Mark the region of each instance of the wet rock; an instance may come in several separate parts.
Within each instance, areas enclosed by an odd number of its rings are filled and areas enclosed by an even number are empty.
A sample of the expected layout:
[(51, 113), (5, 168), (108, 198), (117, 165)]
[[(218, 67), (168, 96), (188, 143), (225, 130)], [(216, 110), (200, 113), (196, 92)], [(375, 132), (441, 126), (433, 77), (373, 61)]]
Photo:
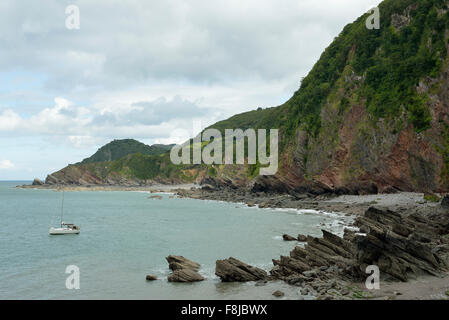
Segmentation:
[(297, 239), (292, 236), (285, 234), (282, 236), (284, 241), (296, 241)]
[(273, 293), (272, 295), (276, 297), (283, 297), (285, 295), (282, 291), (278, 290), (274, 292)]
[(147, 281), (154, 281), (158, 279), (157, 276), (151, 275), (147, 275), (146, 278)]
[(298, 234), (297, 240), (300, 242), (306, 242), (307, 240), (307, 236), (300, 234)]
[(191, 269), (179, 269), (181, 270), (176, 270), (171, 274), (168, 277), (168, 281), (171, 282), (192, 282), (203, 281), (204, 279), (200, 274), (195, 271)]
[(153, 196), (149, 196), (148, 199), (154, 199), (161, 200), (164, 198), (162, 196), (158, 195), (151, 195)]
[(198, 271), (200, 267), (201, 266), (197, 263), (181, 256), (169, 255), (166, 259), (169, 264), (169, 268), (173, 271), (184, 269), (189, 269), (194, 271)]
[(263, 270), (259, 268), (254, 267), (244, 263), (234, 258), (230, 257), (229, 259), (221, 260), (216, 260), (216, 269), (215, 274), (220, 277), (223, 282), (245, 282), (250, 281), (265, 280), (267, 277), (267, 273)]

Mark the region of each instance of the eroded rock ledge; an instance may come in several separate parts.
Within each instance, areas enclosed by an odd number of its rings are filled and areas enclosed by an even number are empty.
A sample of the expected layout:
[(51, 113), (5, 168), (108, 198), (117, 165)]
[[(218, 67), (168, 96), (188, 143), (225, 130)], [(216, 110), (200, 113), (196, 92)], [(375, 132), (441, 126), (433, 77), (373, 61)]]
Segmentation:
[(232, 257), (224, 260), (216, 260), (216, 270), (215, 274), (220, 277), (223, 282), (243, 282), (252, 281), (263, 280), (267, 278), (267, 272), (259, 268), (251, 266), (243, 262)]
[(169, 255), (166, 259), (169, 264), (169, 268), (173, 271), (168, 277), (168, 282), (193, 282), (202, 281), (205, 279), (198, 272), (200, 265), (197, 263), (181, 256)]
[(381, 280), (388, 280), (405, 281), (425, 274), (440, 276), (449, 270), (449, 210), (441, 205), (431, 213), (425, 214), (403, 212), (399, 213), (383, 208), (371, 207), (361, 216), (357, 218), (355, 223), (360, 229), (361, 234), (347, 229), (343, 238), (323, 230), (323, 238), (307, 236), (307, 244), (303, 247), (298, 246), (291, 251), (289, 256), (281, 256), (279, 260), (273, 260), (274, 267), (270, 272), (272, 278), (283, 280), (290, 284), (302, 286), (305, 290), (326, 298), (340, 296), (345, 294), (345, 281), (358, 282), (366, 278), (366, 266), (371, 265), (377, 265), (381, 273)]

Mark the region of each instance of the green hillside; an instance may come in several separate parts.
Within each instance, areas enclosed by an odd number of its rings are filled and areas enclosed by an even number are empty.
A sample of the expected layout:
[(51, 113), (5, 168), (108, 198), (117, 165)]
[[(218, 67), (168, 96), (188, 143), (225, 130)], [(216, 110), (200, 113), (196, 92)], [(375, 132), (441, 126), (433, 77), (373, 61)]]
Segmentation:
[(133, 139), (124, 139), (122, 140), (115, 140), (105, 145), (98, 150), (95, 154), (90, 157), (85, 159), (81, 162), (82, 164), (98, 162), (111, 161), (117, 160), (122, 158), (130, 154), (134, 154), (139, 153), (143, 155), (158, 155), (166, 152), (170, 150), (174, 145), (165, 145), (157, 144), (150, 146), (140, 142)]

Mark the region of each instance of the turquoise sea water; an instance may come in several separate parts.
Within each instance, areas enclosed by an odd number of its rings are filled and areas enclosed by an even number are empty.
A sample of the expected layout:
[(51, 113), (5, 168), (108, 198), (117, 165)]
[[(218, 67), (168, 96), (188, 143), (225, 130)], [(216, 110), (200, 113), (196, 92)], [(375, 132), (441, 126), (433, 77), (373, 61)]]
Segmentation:
[[(287, 298), (297, 298), (298, 292), (282, 283), (269, 284), (266, 288), (256, 286), (252, 283), (242, 284), (222, 284), (214, 274), (215, 260), (232, 256), (250, 264), (269, 270), (272, 266), (271, 259), (287, 254), (297, 243), (282, 241), (280, 236), (285, 233), (295, 235), (299, 233), (319, 235), (323, 224), (332, 224), (336, 229), (340, 228), (342, 218), (334, 215), (304, 211), (249, 208), (245, 205), (187, 199), (170, 199), (168, 194), (163, 194), (163, 200), (148, 199), (149, 194), (141, 192), (65, 192), (64, 220), (79, 225), (82, 229), (80, 235), (50, 236), (48, 230), (51, 223), (58, 224), (62, 197), (60, 192), (50, 190), (16, 189), (15, 186), (25, 182), (0, 182), (0, 299), (241, 299), (269, 299), (274, 289), (283, 288)], [(166, 279), (169, 271), (165, 257), (170, 254), (182, 255), (201, 264), (201, 272), (208, 280), (199, 283), (189, 284), (169, 284)], [(68, 276), (65, 272), (67, 265), (77, 265), (80, 270), (80, 290), (69, 290), (64, 286)], [(145, 282), (146, 273), (156, 275), (161, 279), (153, 282)]]

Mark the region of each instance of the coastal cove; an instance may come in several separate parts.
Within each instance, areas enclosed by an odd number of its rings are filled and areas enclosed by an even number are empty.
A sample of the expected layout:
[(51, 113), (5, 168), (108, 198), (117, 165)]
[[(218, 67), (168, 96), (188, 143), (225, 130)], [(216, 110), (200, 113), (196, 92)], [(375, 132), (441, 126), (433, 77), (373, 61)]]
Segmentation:
[[(0, 212), (3, 220), (0, 230), (0, 241), (5, 244), (0, 249), (1, 260), (0, 297), (4, 299), (235, 299), (273, 299), (272, 293), (277, 290), (283, 291), (286, 299), (301, 299), (299, 289), (280, 281), (270, 282), (261, 286), (254, 283), (222, 283), (214, 273), (216, 260), (233, 256), (245, 262), (269, 271), (273, 266), (271, 259), (287, 254), (299, 243), (282, 241), (282, 234), (305, 234), (319, 237), (323, 228), (342, 235), (344, 226), (351, 223), (352, 218), (341, 214), (307, 210), (282, 209), (249, 207), (245, 204), (182, 198), (176, 198), (168, 193), (158, 193), (163, 199), (151, 198), (150, 192), (100, 191), (66, 192), (65, 207), (65, 219), (81, 226), (81, 235), (62, 237), (49, 237), (48, 232), (49, 225), (56, 222), (61, 203), (61, 193), (54, 190), (14, 188), (20, 182), (0, 182)], [(200, 274), (207, 279), (201, 283), (187, 284), (175, 284), (166, 282), (170, 271), (164, 258), (170, 254), (183, 255), (201, 264)], [(76, 265), (80, 268), (81, 290), (66, 290), (65, 285), (67, 265)], [(159, 280), (151, 282), (145, 282), (145, 274), (155, 274)]]

